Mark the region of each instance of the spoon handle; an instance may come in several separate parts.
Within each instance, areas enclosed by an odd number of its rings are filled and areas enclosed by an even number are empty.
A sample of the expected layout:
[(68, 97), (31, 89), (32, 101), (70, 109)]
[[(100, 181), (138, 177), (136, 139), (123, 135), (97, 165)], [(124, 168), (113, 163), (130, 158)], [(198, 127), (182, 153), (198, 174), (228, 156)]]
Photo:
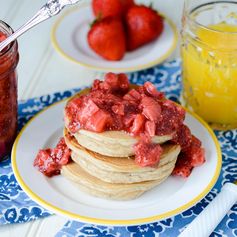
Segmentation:
[(40, 10), (28, 21), (11, 35), (6, 39), (0, 43), (0, 52), (8, 45), (16, 39), (21, 35), (33, 27), (42, 22), (60, 13), (63, 8), (68, 5), (72, 5), (80, 1), (81, 0), (49, 0), (46, 4), (42, 6)]
[(226, 183), (223, 187), (221, 191), (211, 203), (195, 218), (179, 236), (180, 237), (207, 237), (211, 235), (215, 228), (221, 221), (223, 218), (235, 203), (236, 203), (237, 199), (237, 185), (230, 183)]

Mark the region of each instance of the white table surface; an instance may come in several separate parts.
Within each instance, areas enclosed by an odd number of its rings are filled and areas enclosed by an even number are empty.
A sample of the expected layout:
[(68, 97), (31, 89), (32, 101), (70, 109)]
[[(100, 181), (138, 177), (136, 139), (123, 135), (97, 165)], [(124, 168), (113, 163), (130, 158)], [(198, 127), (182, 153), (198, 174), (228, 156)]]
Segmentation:
[[(52, 45), (50, 38), (50, 32), (53, 25), (58, 16), (42, 23), (19, 38), (19, 43), (20, 61), (18, 67), (18, 96), (19, 100), (26, 99), (46, 94), (91, 84), (94, 78), (99, 77), (100, 73), (83, 68), (72, 62), (64, 58), (56, 52)], [(67, 218), (55, 215), (50, 217), (24, 224), (5, 225), (0, 227), (0, 236), (3, 237), (29, 237), (54, 236), (67, 220)], [(28, 20), (47, 0), (0, 0), (0, 19), (8, 23), (14, 29), (16, 29)], [(151, 0), (135, 1), (138, 2), (152, 2), (155, 7), (168, 16), (177, 26), (180, 30), (182, 9), (184, 0)], [(179, 57), (179, 52), (178, 47), (170, 58)]]

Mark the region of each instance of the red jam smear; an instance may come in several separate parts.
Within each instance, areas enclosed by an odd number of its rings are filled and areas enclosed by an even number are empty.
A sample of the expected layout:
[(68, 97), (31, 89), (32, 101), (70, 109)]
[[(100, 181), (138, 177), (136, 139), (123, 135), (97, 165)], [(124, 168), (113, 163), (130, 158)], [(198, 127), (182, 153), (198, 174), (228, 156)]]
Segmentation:
[[(19, 58), (17, 47), (15, 43), (4, 49), (0, 54), (0, 161), (5, 158), (7, 154), (11, 151), (12, 144), (16, 136), (17, 128), (17, 77), (16, 68)], [(0, 42), (7, 38), (6, 34), (0, 31)]]
[(67, 146), (64, 139), (62, 137), (54, 149), (47, 148), (49, 149), (43, 149), (39, 151), (34, 161), (34, 166), (38, 167), (39, 171), (43, 173), (45, 175), (49, 177), (60, 174), (60, 171), (62, 166), (67, 164), (70, 162), (71, 152), (69, 148)]
[[(67, 126), (72, 134), (77, 132), (79, 129), (83, 129), (98, 133), (111, 130), (125, 131), (131, 135), (140, 137), (140, 141), (134, 146), (135, 158), (135, 162), (140, 166), (155, 166), (159, 163), (160, 157), (162, 153), (162, 149), (160, 145), (151, 143), (151, 138), (156, 135), (163, 135), (174, 134), (172, 142), (181, 146), (182, 150), (182, 157), (187, 157), (190, 151), (194, 154), (201, 153), (197, 156), (203, 156), (200, 160), (205, 161), (200, 142), (199, 146), (191, 133), (188, 127), (183, 124), (185, 116), (185, 110), (171, 101), (165, 98), (163, 93), (159, 92), (151, 82), (146, 82), (143, 86), (139, 86), (132, 89), (127, 77), (125, 74), (106, 73), (104, 81), (95, 80), (89, 93), (76, 98), (70, 101), (65, 108), (66, 117), (70, 119)], [(184, 176), (178, 171), (173, 173)], [(197, 149), (193, 149), (194, 142)], [(192, 167), (188, 168), (191, 172)], [(182, 162), (181, 160), (178, 164)]]

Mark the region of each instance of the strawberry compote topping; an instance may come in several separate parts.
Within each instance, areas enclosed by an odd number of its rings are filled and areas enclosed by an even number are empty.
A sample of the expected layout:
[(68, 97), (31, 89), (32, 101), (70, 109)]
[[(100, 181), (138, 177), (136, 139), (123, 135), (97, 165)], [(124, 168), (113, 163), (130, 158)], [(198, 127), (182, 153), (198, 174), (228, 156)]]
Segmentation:
[(60, 170), (62, 166), (62, 165), (66, 165), (70, 160), (71, 151), (70, 151), (65, 142), (64, 138), (61, 138), (59, 142), (55, 148), (53, 149), (47, 148), (49, 149), (40, 150), (37, 155), (34, 161), (34, 166), (37, 166), (40, 172), (44, 174), (49, 177), (60, 174)]
[(185, 110), (171, 101), (166, 99), (163, 93), (159, 92), (151, 82), (147, 82), (142, 86), (132, 87), (129, 83), (126, 75), (122, 74), (106, 73), (104, 81), (95, 80), (89, 93), (75, 98), (68, 103), (65, 109), (67, 127), (72, 134), (77, 132), (79, 129), (83, 129), (98, 133), (110, 130), (122, 130), (128, 133), (132, 136), (136, 136), (140, 137), (139, 142), (134, 146), (135, 158), (135, 162), (141, 166), (156, 166), (159, 162), (162, 151), (160, 144), (153, 144), (150, 139), (156, 135), (165, 135), (172, 134), (173, 138), (172, 142), (181, 146), (182, 150), (182, 156), (186, 156), (191, 150), (195, 156), (196, 152), (204, 155), (200, 153), (201, 145), (196, 150), (193, 148), (195, 142), (188, 127), (183, 124), (185, 116)]
[(201, 146), (201, 143), (199, 139), (192, 135), (191, 136), (190, 144), (189, 146), (185, 146), (185, 149), (182, 149), (177, 161), (174, 169), (173, 172), (174, 175), (178, 175), (184, 177), (188, 177), (194, 167), (202, 165), (205, 161), (205, 157), (204, 150)]

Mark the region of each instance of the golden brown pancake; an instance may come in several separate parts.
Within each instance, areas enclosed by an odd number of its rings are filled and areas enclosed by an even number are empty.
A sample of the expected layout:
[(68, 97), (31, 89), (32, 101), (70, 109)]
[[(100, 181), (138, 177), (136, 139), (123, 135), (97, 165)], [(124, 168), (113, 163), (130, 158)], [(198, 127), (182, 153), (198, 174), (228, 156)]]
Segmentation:
[(105, 182), (93, 176), (88, 173), (77, 164), (73, 162), (62, 167), (61, 173), (65, 177), (72, 181), (79, 189), (92, 195), (98, 197), (119, 200), (128, 200), (133, 199), (138, 197), (146, 191), (147, 191), (154, 187), (163, 181), (163, 179), (158, 179), (158, 180), (142, 182), (129, 184), (114, 184)]
[[(126, 157), (134, 155), (133, 145), (137, 143), (139, 138), (136, 138), (131, 136), (123, 131), (106, 131), (101, 133), (97, 133), (85, 130), (79, 130), (78, 132), (74, 134), (75, 137), (78, 143), (84, 147), (100, 154), (113, 157)], [(172, 135), (165, 135), (163, 136), (156, 136), (152, 138), (153, 143), (161, 144), (172, 139)]]
[(180, 151), (180, 146), (176, 145), (163, 145), (163, 154), (161, 155), (161, 159), (158, 166), (154, 167), (141, 167), (136, 164), (133, 157), (111, 157), (102, 155), (89, 150), (85, 148), (78, 144), (76, 140), (67, 133), (67, 130), (64, 130), (65, 134), (65, 141), (67, 145), (72, 151), (72, 156), (73, 161), (80, 165), (85, 171), (89, 173), (106, 182), (115, 183), (131, 183), (152, 180), (160, 179), (171, 173), (173, 169)]

